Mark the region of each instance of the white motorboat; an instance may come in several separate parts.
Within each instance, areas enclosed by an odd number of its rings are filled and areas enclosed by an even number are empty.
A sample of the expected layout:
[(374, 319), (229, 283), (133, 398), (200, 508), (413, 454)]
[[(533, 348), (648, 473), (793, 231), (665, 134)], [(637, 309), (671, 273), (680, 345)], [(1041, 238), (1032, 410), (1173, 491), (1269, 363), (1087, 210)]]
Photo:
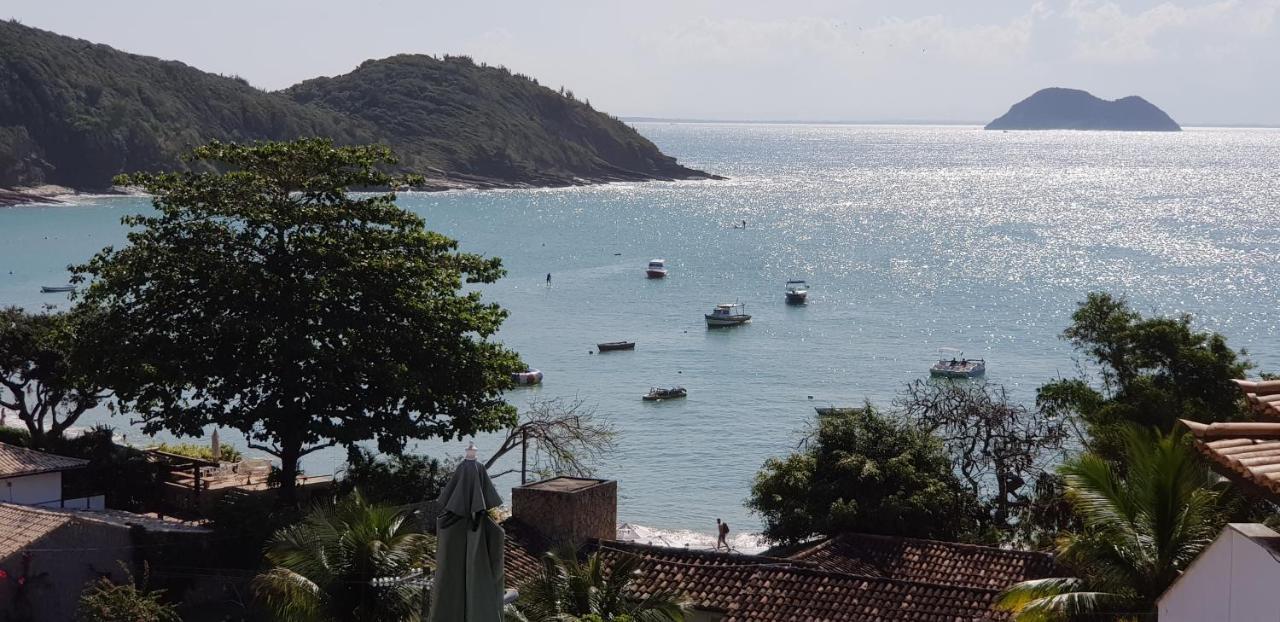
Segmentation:
[(790, 304), (804, 304), (807, 299), (808, 288), (807, 283), (803, 280), (790, 280), (786, 282), (785, 292), (786, 302)]
[(930, 369), (930, 376), (950, 378), (973, 378), (985, 375), (985, 361), (981, 359), (974, 359), (966, 358), (961, 350), (953, 348), (939, 348), (939, 360)]
[(745, 306), (740, 303), (724, 303), (716, 305), (712, 313), (704, 315), (706, 323), (708, 327), (721, 327), (741, 325), (749, 322), (752, 316), (745, 313)]
[(664, 259), (652, 259), (648, 264), (646, 271), (647, 278), (664, 278), (668, 273)]
[(512, 373), (511, 376), (512, 381), (519, 385), (533, 385), (541, 383), (544, 375), (540, 370), (531, 368), (525, 371)]

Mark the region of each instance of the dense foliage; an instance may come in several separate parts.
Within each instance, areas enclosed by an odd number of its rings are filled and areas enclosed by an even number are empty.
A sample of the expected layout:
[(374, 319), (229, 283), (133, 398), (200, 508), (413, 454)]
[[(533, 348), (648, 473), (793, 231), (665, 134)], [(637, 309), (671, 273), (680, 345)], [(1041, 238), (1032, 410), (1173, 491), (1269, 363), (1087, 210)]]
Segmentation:
[(1252, 365), (1228, 346), (1223, 335), (1193, 329), (1190, 316), (1144, 318), (1124, 301), (1104, 293), (1091, 293), (1073, 314), (1072, 323), (1062, 334), (1079, 351), (1086, 355), (1091, 368), (1096, 370), (1100, 381), (1091, 383), (1086, 377), (1060, 379), (1040, 387), (1036, 400), (1043, 410), (1081, 419), (1087, 432), (1086, 444), (1106, 456), (1117, 456), (1120, 448), (1118, 430), (1129, 423), (1170, 432), (1181, 418), (1207, 423), (1242, 417), (1241, 396), (1231, 379), (1241, 378)]
[(980, 522), (979, 500), (959, 482), (940, 440), (910, 423), (880, 415), (869, 405), (863, 408), (818, 417), (816, 427), (799, 451), (787, 457), (770, 459), (756, 476), (747, 505), (765, 520), (764, 535), (773, 541), (793, 543), (815, 536), (854, 532), (942, 539), (953, 539), (973, 533)]
[(422, 455), (400, 454), (378, 456), (363, 448), (355, 447), (348, 450), (348, 459), (343, 476), (338, 483), (339, 494), (344, 495), (360, 490), (368, 502), (398, 506), (412, 504), (436, 499), (450, 478), (450, 469), (443, 466), (439, 460)]
[(636, 579), (640, 558), (633, 556), (618, 557), (611, 569), (606, 572), (604, 559), (594, 552), (582, 561), (571, 555), (563, 556), (548, 552), (543, 559), (543, 568), (538, 578), (522, 587), (519, 600), (507, 610), (507, 619), (513, 622), (682, 622), (685, 618), (685, 609), (681, 599), (674, 592), (656, 591), (638, 599), (628, 591), (629, 584)]
[(84, 412), (99, 405), (106, 396), (95, 374), (78, 361), (77, 350), (80, 346), (81, 313), (29, 313), (19, 308), (10, 307), (0, 310), (0, 407), (8, 410), (27, 427), (31, 447), (43, 448), (56, 441), (73, 425)]
[(425, 229), (422, 219), (396, 206), (393, 195), (349, 196), (346, 188), (394, 185), (398, 180), (377, 171), (378, 165), (393, 161), (387, 149), (372, 147), (336, 147), (322, 139), (246, 146), (215, 143), (195, 150), (194, 158), (223, 167), (226, 173), (138, 174), (123, 181), (149, 189), (157, 212), (126, 217), (130, 244), (122, 249), (107, 248), (76, 270), (75, 280), (91, 280), (80, 304), (97, 310), (93, 334), (100, 341), (101, 367), (124, 409), (138, 415), (149, 434), (164, 428), (180, 436), (200, 436), (209, 424), (241, 430), (254, 448), (281, 459), (281, 499), (292, 500), (299, 458), (321, 448), (376, 440), (380, 451), (398, 453), (409, 439), (454, 436), (510, 425), (515, 411), (501, 400), (513, 371), (523, 368), (515, 354), (489, 340), (507, 314), (499, 306), (483, 302), (479, 293), (461, 293), (463, 283), (490, 283), (503, 274), (499, 260), (457, 252), (457, 242)]
[(1123, 459), (1117, 464), (1091, 452), (1068, 461), (1060, 468), (1066, 482), (1066, 498), (1083, 522), (1083, 528), (1065, 535), (1058, 542), (1058, 562), (1075, 576), (1035, 580), (1013, 586), (1002, 595), (1001, 607), (1017, 613), (1018, 622), (1071, 619), (1093, 619), (1087, 616), (1106, 613), (1105, 619), (1153, 617), (1156, 601), (1210, 542), (1225, 524), (1221, 492), (1213, 486), (1216, 479), (1186, 446), (1182, 433), (1154, 434), (1128, 425), (1119, 431)]
[(116, 174), (147, 170), (174, 170), (186, 165), (179, 157), (192, 147), (212, 141), (283, 140), (321, 136), (342, 144), (386, 143), (404, 157), (402, 171), (475, 174), (499, 183), (568, 184), (576, 178), (597, 179), (706, 176), (680, 166), (625, 124), (507, 70), (480, 66), (463, 57), (398, 56), (366, 63), (349, 75), (311, 80), (283, 92), (264, 92), (237, 78), (210, 74), (177, 62), (140, 56), (21, 25), (15, 21), (0, 21), (0, 186), (54, 183), (84, 189), (106, 188)]
[(407, 512), (368, 503), (357, 492), (340, 500), (316, 506), (300, 523), (278, 531), (268, 544), (266, 555), (270, 568), (253, 580), (253, 590), (280, 622), (405, 622), (417, 619), (424, 599), (423, 588), (408, 582), (393, 582), (387, 585), (375, 584), (374, 579), (407, 577), (420, 570), (433, 553), (430, 536), (416, 532)]
[(101, 577), (89, 584), (80, 595), (76, 618), (80, 622), (182, 622), (175, 607), (164, 601), (164, 591), (148, 589), (146, 574), (140, 583), (136, 583), (130, 573), (126, 572), (126, 580), (119, 584), (106, 577)]

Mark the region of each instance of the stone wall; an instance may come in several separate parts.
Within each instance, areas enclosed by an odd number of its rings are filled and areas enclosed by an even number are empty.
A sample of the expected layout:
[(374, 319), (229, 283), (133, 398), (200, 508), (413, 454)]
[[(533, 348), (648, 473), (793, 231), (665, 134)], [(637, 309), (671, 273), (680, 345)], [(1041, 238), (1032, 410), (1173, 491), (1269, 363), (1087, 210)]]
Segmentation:
[(556, 477), (512, 489), (512, 516), (535, 530), (553, 547), (564, 546), (577, 547), (589, 539), (616, 539), (617, 515), (617, 481), (563, 477)]

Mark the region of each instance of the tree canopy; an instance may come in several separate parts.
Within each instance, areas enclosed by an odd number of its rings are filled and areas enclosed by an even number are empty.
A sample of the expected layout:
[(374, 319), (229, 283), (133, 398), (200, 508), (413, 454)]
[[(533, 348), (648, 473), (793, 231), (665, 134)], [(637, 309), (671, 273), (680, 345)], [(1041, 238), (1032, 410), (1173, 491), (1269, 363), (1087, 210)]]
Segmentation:
[(43, 448), (60, 438), (86, 411), (99, 405), (107, 396), (94, 373), (77, 360), (78, 337), (83, 323), (77, 321), (77, 314), (59, 313), (30, 313), (18, 308), (10, 307), (0, 311), (0, 407), (13, 412), (29, 431), (29, 442), (32, 447)]
[(1119, 452), (1118, 428), (1130, 423), (1170, 432), (1181, 417), (1206, 423), (1242, 417), (1240, 393), (1230, 380), (1241, 377), (1253, 366), (1240, 354), (1230, 348), (1221, 334), (1193, 329), (1191, 316), (1145, 318), (1131, 309), (1125, 300), (1103, 293), (1091, 293), (1073, 314), (1071, 324), (1063, 333), (1063, 338), (1088, 357), (1088, 368), (1098, 373), (1098, 383), (1086, 377), (1058, 379), (1038, 389), (1037, 403), (1048, 411), (1079, 417), (1084, 423), (1091, 447), (1111, 457)]
[(818, 535), (836, 535), (843, 532), (854, 532), (954, 540), (975, 530), (980, 518), (979, 500), (959, 482), (940, 440), (906, 422), (880, 415), (868, 404), (865, 408), (842, 411), (818, 417), (815, 427), (796, 453), (786, 457), (769, 459), (755, 478), (747, 505), (765, 520), (764, 535), (774, 541), (793, 543)]
[(124, 217), (131, 230), (124, 249), (106, 248), (85, 264), (73, 267), (75, 281), (90, 281), (79, 303), (95, 310), (92, 334), (100, 341), (101, 365), (123, 408), (139, 417), (148, 434), (164, 429), (181, 436), (200, 436), (210, 424), (238, 429), (259, 449), (281, 458), (282, 499), (291, 500), (299, 458), (320, 448), (374, 440), (382, 451), (398, 453), (409, 439), (462, 435), (511, 425), (515, 411), (500, 398), (520, 364), (517, 355), (491, 340), (507, 313), (475, 292), (461, 293), (463, 283), (491, 283), (503, 274), (499, 259), (458, 252), (456, 241), (425, 229), (423, 219), (396, 206), (392, 194), (349, 196), (347, 188), (388, 187), (407, 181), (379, 171), (394, 159), (384, 147), (335, 147), (329, 140), (312, 140), (246, 145), (215, 143), (195, 149), (191, 157), (226, 171), (141, 174), (120, 178), (119, 183), (143, 187), (154, 196), (155, 212)]

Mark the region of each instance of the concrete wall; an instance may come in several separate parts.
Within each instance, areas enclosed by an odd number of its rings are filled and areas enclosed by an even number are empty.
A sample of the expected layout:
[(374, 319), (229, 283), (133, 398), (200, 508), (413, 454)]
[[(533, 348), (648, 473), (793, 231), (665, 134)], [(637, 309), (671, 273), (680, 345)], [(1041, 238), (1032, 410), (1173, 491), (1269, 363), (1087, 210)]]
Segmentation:
[(0, 501), (23, 505), (37, 505), (52, 502), (59, 502), (62, 498), (62, 478), (60, 472), (54, 472), (7, 478), (0, 481)]
[[(538, 531), (553, 549), (562, 546), (576, 548), (589, 539), (615, 539), (617, 523), (617, 482), (610, 480), (592, 480), (577, 478), (558, 477), (512, 489), (512, 516)], [(573, 482), (564, 487), (555, 486), (557, 482)]]
[(1206, 621), (1237, 622), (1280, 622), (1280, 605), (1277, 600), (1277, 590), (1280, 585), (1280, 559), (1262, 543), (1269, 537), (1280, 539), (1279, 535), (1259, 525), (1229, 525), (1219, 536), (1166, 592), (1158, 602), (1159, 622), (1201, 622)]

